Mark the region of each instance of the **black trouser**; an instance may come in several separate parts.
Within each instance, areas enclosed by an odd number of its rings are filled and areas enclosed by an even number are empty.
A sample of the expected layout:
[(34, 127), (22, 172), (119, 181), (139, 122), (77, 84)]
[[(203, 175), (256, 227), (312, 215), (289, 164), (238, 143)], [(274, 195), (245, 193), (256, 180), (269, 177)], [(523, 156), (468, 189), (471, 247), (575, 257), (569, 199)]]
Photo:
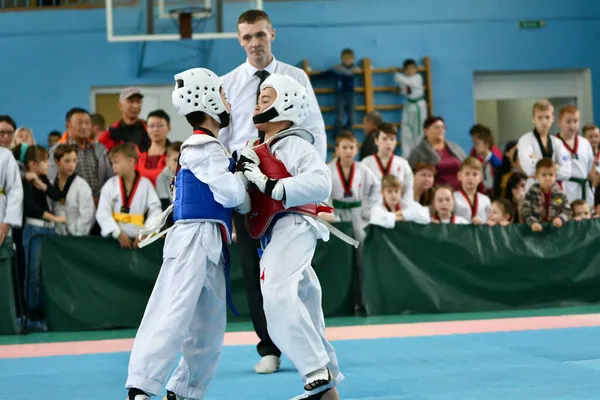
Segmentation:
[(234, 212), (234, 220), (237, 236), (240, 261), (242, 266), (248, 302), (251, 317), (254, 328), (260, 340), (257, 346), (257, 350), (260, 356), (274, 355), (280, 358), (281, 352), (272, 341), (268, 334), (266, 318), (263, 307), (263, 299), (260, 284), (260, 259), (258, 253), (260, 246), (259, 240), (252, 239), (246, 230), (244, 216)]

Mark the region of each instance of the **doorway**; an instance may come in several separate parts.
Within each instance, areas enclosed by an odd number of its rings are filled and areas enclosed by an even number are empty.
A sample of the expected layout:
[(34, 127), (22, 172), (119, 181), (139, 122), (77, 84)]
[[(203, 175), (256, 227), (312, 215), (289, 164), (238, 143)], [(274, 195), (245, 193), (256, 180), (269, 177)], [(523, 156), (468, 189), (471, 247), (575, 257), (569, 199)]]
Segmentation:
[(532, 107), (535, 101), (544, 98), (548, 99), (553, 105), (555, 110), (555, 121), (551, 129), (551, 134), (558, 133), (557, 121), (559, 108), (570, 104), (578, 107), (581, 115), (581, 125), (593, 121), (593, 114), (591, 84), (591, 73), (589, 69), (570, 71), (535, 71), (513, 72), (475, 72), (474, 77), (474, 90), (475, 106), (477, 122), (489, 126), (493, 133), (497, 144), (502, 150), (508, 141), (515, 140), (533, 128), (532, 117)]

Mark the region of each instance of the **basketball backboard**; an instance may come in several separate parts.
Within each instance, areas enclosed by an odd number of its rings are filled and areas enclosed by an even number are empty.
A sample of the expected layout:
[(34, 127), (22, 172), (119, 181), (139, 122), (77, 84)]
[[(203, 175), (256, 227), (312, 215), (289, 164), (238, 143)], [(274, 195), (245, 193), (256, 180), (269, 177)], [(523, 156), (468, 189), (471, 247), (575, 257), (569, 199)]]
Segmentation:
[(263, 0), (106, 0), (106, 18), (107, 38), (109, 42), (139, 42), (162, 41), (175, 41), (185, 39), (200, 40), (223, 39), (237, 38), (237, 18), (244, 11), (250, 9), (263, 9)]

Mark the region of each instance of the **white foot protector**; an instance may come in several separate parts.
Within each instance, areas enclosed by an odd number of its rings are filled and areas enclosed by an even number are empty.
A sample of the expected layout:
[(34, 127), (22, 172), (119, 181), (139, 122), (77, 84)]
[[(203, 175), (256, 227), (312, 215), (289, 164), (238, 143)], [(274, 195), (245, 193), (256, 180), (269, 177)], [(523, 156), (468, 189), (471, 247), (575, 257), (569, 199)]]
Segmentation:
[(269, 355), (261, 358), (261, 359), (255, 366), (255, 372), (258, 374), (270, 374), (276, 372), (280, 367), (281, 362), (279, 357), (273, 355)]

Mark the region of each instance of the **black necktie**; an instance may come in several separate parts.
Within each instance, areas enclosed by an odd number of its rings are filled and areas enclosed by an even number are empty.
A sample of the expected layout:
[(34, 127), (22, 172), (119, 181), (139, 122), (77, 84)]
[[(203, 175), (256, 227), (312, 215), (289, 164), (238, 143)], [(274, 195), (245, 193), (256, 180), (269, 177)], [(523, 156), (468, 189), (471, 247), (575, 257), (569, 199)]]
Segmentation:
[[(258, 105), (258, 101), (260, 96), (260, 91), (261, 91), (260, 87), (261, 85), (266, 79), (270, 74), (268, 71), (262, 70), (257, 70), (254, 75), (258, 77), (259, 77), (260, 80), (257, 89), (256, 98), (256, 102)], [(258, 131), (260, 140), (262, 142), (264, 141), (265, 133), (261, 131)]]
[(260, 71), (256, 71), (254, 75), (258, 77), (259, 77), (260, 80), (257, 89), (257, 93), (256, 97), (257, 103), (260, 95), (260, 87), (261, 85), (266, 79), (270, 74), (268, 71), (262, 70), (258, 70)]

